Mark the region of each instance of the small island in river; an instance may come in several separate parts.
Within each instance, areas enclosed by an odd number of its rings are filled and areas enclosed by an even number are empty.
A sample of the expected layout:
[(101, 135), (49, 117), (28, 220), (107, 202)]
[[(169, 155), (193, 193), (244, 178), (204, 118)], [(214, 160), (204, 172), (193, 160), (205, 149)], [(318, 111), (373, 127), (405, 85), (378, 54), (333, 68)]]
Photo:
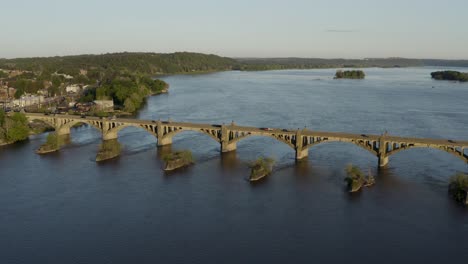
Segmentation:
[(251, 171), (251, 173), (249, 179), (251, 181), (257, 181), (271, 174), (274, 162), (274, 160), (270, 158), (265, 158), (260, 157), (250, 165)]
[(365, 73), (361, 70), (349, 70), (347, 71), (337, 70), (335, 75), (334, 79), (364, 79), (365, 77)]
[(121, 146), (117, 139), (114, 139), (110, 140), (104, 140), (102, 144), (99, 147), (99, 151), (96, 157), (96, 161), (98, 162), (106, 160), (112, 159), (119, 156), (121, 152)]
[(56, 132), (52, 132), (48, 134), (46, 141), (43, 145), (41, 145), (39, 149), (36, 150), (36, 153), (39, 154), (45, 154), (53, 152), (58, 151), (63, 144), (64, 144), (64, 140), (59, 136), (58, 136)]
[(187, 166), (194, 163), (193, 159), (192, 154), (190, 151), (186, 150), (184, 151), (179, 151), (168, 154), (163, 157), (163, 159), (165, 162), (164, 171), (170, 171)]
[(346, 170), (347, 176), (345, 179), (349, 192), (356, 192), (360, 190), (363, 186), (368, 187), (369, 187), (375, 184), (375, 180), (373, 176), (371, 175), (369, 170), (369, 174), (366, 178), (362, 172), (357, 166), (353, 166), (351, 164), (347, 166)]
[(431, 77), (436, 80), (449, 80), (454, 81), (467, 82), (468, 80), (468, 73), (464, 73), (456, 71), (437, 71), (431, 73)]
[(468, 205), (468, 175), (460, 173), (455, 176), (451, 178), (449, 186), (449, 192), (452, 197), (458, 202)]

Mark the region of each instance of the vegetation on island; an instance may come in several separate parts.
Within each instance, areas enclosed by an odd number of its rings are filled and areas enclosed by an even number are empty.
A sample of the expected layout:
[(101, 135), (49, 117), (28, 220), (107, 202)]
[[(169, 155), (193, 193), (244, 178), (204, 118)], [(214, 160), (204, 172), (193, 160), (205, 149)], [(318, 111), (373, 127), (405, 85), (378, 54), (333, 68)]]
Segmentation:
[(2, 110), (0, 110), (0, 145), (8, 144), (24, 140), (28, 138), (29, 132), (28, 121), (26, 117), (23, 113), (13, 113), (12, 115), (8, 115)]
[(355, 59), (332, 59), (310, 58), (241, 58), (237, 60), (238, 64), (235, 66), (237, 70), (252, 71), (274, 70), (295, 69), (313, 69), (336, 68), (358, 68), (379, 67), (384, 68), (407, 67), (441, 66), (452, 67), (468, 67), (468, 60), (444, 60), (422, 59), (390, 58), (377, 58)]
[(454, 81), (467, 82), (468, 80), (468, 73), (463, 73), (456, 71), (437, 71), (431, 73), (431, 77), (436, 80), (449, 80)]
[(468, 205), (468, 174), (458, 173), (450, 179), (449, 190), (449, 192), (454, 199), (458, 202)]
[(99, 146), (99, 150), (96, 159), (97, 162), (111, 159), (116, 157), (120, 155), (121, 151), (121, 145), (116, 138), (111, 140), (104, 140)]
[(46, 139), (46, 141), (42, 146), (41, 144), (40, 148), (35, 152), (39, 154), (44, 154), (54, 152), (59, 150), (61, 146), (63, 146), (65, 143), (64, 139), (55, 132), (50, 132), (52, 133), (49, 133)]
[(272, 172), (273, 166), (275, 162), (274, 159), (270, 158), (266, 158), (260, 157), (249, 165), (251, 169), (251, 171), (249, 179), (251, 181), (256, 181), (261, 179), (264, 177), (268, 176)]
[(360, 190), (363, 186), (372, 186), (375, 182), (375, 180), (373, 176), (369, 174), (367, 177), (364, 174), (358, 167), (351, 164), (349, 164), (346, 168), (346, 172), (347, 176), (345, 178), (345, 182), (347, 183), (347, 187), (350, 193), (351, 192), (356, 192)]
[(193, 164), (194, 162), (191, 151), (185, 150), (181, 151), (179, 151), (170, 153), (163, 156), (163, 159), (165, 163), (164, 170), (166, 171), (170, 171)]
[(361, 70), (351, 70), (347, 71), (337, 70), (334, 78), (337, 79), (364, 79), (365, 77), (365, 73)]

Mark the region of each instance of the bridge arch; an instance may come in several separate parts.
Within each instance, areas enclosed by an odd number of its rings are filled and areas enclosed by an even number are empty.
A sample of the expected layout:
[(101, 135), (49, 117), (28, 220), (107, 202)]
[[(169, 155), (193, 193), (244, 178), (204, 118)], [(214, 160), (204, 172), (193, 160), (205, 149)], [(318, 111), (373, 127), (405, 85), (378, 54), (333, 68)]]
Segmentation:
[(179, 127), (174, 130), (163, 135), (163, 138), (172, 138), (176, 135), (185, 132), (190, 131), (199, 132), (199, 133), (207, 135), (214, 140), (219, 143), (221, 142), (221, 130), (219, 129), (214, 129), (194, 128), (189, 128)]
[(460, 159), (466, 163), (468, 163), (468, 154), (466, 154), (467, 150), (462, 149), (461, 147), (460, 152), (456, 148), (452, 149), (443, 147), (428, 146), (416, 145), (408, 145), (408, 146), (395, 149), (387, 153), (387, 156), (391, 156), (403, 151), (413, 149), (433, 149), (438, 150), (442, 152), (448, 153)]
[(337, 142), (355, 145), (356, 146), (360, 148), (365, 150), (373, 155), (378, 157), (378, 151), (376, 147), (375, 148), (373, 144), (369, 144), (365, 142), (367, 141), (353, 140), (351, 141), (335, 139), (331, 138), (332, 139), (324, 139), (320, 141), (305, 145), (303, 148), (305, 149), (309, 149), (317, 145), (326, 143)]
[(42, 122), (54, 128), (55, 129), (56, 129), (56, 125), (53, 118), (49, 118), (35, 117), (27, 117), (27, 118), (29, 122), (38, 121)]
[(102, 132), (102, 128), (99, 122), (94, 120), (92, 121), (84, 119), (73, 119), (69, 120), (60, 127), (60, 129), (69, 129), (73, 127), (75, 125), (79, 123), (84, 123), (89, 125), (95, 128), (101, 132)]
[(133, 127), (145, 130), (146, 131), (155, 137), (157, 137), (157, 128), (156, 124), (152, 125), (135, 124), (131, 123), (126, 123), (110, 122), (105, 125), (107, 125), (111, 126), (103, 130), (108, 129), (106, 133), (107, 134), (114, 135), (115, 138), (117, 138), (119, 132), (124, 129), (129, 127)]
[[(237, 143), (242, 140), (251, 137), (267, 137), (272, 138), (276, 140), (285, 144), (290, 147), (294, 150), (295, 149), (295, 145), (290, 141), (289, 141), (286, 139), (281, 137), (274, 134), (256, 134), (248, 133), (248, 134), (235, 138), (229, 141), (229, 143)], [(291, 135), (291, 139), (289, 140), (293, 140), (293, 136), (295, 141), (295, 135)]]

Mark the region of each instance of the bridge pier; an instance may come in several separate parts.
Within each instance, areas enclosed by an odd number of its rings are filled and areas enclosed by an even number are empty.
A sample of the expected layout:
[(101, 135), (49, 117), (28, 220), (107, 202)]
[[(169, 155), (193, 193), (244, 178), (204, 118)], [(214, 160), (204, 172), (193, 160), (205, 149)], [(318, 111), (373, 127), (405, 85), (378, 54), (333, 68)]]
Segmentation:
[(104, 132), (103, 130), (103, 134), (102, 137), (104, 141), (117, 139), (118, 137), (117, 133), (111, 132)]
[(157, 146), (159, 147), (169, 145), (173, 144), (172, 143), (172, 137), (158, 137), (157, 142)]
[(378, 158), (379, 167), (382, 168), (388, 165), (389, 161), (389, 157), (384, 155), (379, 155)]
[(57, 135), (59, 136), (70, 135), (71, 131), (70, 133), (70, 127), (66, 126), (62, 126), (55, 129)]
[(306, 149), (296, 149), (296, 161), (302, 160), (307, 158), (308, 156), (308, 148), (304, 148)]
[(221, 141), (221, 151), (222, 153), (234, 151), (237, 149), (237, 144), (235, 142), (231, 143), (223, 141), (222, 143)]

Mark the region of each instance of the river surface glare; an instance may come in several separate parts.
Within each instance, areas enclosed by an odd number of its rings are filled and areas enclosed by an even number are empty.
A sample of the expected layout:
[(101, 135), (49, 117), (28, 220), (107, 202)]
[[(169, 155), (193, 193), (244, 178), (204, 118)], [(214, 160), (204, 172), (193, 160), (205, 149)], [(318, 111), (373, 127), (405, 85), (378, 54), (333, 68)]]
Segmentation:
[[(46, 134), (30, 137), (29, 141), (0, 148), (0, 263), (253, 263), (412, 263), (443, 263), (451, 261), (468, 262), (468, 209), (456, 204), (447, 194), (448, 179), (457, 172), (468, 172), (467, 164), (448, 153), (432, 149), (410, 149), (390, 157), (389, 168), (377, 171), (377, 158), (357, 146), (346, 143), (325, 143), (310, 148), (307, 161), (295, 163), (293, 149), (271, 138), (253, 137), (239, 141), (236, 152), (220, 155), (220, 145), (208, 136), (192, 132), (184, 132), (175, 136), (171, 150), (189, 149), (193, 152), (197, 164), (167, 175), (162, 170), (161, 154), (169, 149), (157, 149), (155, 138), (143, 130), (127, 127), (118, 134), (123, 147), (121, 158), (100, 164), (94, 161), (101, 140), (99, 131), (90, 126), (72, 129), (71, 143), (55, 154), (40, 156), (33, 152), (45, 141)], [(201, 75), (168, 76), (164, 78), (171, 86), (169, 94), (151, 97), (136, 118), (182, 121), (215, 124), (229, 123), (233, 120), (239, 125), (296, 129), (303, 128), (326, 131), (381, 134), (386, 131), (391, 135), (468, 140), (468, 84), (430, 80), (430, 72), (443, 69), (429, 68), (373, 69), (366, 69), (366, 80), (332, 80), (335, 70), (299, 70), (252, 72), (225, 72)], [(344, 168), (349, 162), (366, 171), (370, 168), (376, 177), (376, 185), (352, 196), (344, 190)], [(247, 181), (249, 170), (246, 163), (260, 156), (273, 157), (276, 161), (273, 175), (254, 185)]]

